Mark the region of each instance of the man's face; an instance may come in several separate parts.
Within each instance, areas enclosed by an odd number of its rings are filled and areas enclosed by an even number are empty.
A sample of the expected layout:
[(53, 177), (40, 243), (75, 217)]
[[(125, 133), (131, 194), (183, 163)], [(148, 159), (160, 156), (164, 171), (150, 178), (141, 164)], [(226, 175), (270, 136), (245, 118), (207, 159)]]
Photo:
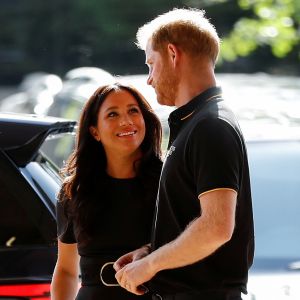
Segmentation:
[(171, 61), (167, 53), (163, 55), (159, 52), (152, 49), (151, 39), (147, 45), (145, 52), (146, 56), (146, 63), (149, 68), (149, 73), (147, 81), (147, 84), (151, 85), (155, 90), (157, 97), (157, 102), (163, 105), (174, 106), (178, 93), (179, 79), (178, 74), (175, 74), (172, 66)]

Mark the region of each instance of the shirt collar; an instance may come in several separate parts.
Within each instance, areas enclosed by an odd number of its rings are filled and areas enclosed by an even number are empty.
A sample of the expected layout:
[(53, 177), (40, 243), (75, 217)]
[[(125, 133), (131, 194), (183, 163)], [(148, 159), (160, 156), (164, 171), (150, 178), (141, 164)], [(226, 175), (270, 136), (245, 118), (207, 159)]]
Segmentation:
[(211, 87), (195, 97), (186, 104), (178, 108), (172, 112), (171, 113), (169, 117), (169, 123), (172, 122), (176, 122), (175, 123), (186, 120), (187, 119), (192, 115), (197, 108), (199, 108), (205, 103), (212, 98), (221, 97), (222, 95), (222, 89), (219, 87)]

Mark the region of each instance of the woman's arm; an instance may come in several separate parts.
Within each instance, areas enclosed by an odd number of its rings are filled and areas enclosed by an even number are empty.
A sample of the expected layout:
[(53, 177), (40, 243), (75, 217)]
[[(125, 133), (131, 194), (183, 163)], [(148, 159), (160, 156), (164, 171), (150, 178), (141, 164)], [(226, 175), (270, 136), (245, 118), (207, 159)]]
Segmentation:
[(77, 244), (68, 244), (58, 241), (58, 257), (53, 276), (51, 286), (51, 300), (74, 300), (77, 294), (79, 285), (79, 259), (80, 257), (78, 253)]

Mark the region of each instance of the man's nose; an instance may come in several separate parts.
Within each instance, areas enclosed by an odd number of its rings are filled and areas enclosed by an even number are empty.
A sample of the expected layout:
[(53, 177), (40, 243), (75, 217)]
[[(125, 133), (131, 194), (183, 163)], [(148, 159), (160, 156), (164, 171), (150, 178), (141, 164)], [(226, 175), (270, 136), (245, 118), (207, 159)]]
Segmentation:
[(149, 85), (153, 85), (152, 84), (153, 79), (151, 74), (149, 73), (147, 80), (147, 84)]

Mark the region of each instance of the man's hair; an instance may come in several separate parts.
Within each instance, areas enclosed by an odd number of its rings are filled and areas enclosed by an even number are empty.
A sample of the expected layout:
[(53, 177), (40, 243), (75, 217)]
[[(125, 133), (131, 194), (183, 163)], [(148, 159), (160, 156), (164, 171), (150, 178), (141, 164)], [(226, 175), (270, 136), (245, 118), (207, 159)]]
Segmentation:
[(206, 56), (210, 58), (215, 65), (219, 52), (220, 44), (220, 40), (215, 28), (205, 16), (205, 11), (191, 8), (187, 9), (176, 9), (176, 8), (155, 18), (138, 29), (137, 36), (137, 45), (140, 49), (145, 50), (148, 41), (151, 40), (153, 50), (163, 53), (166, 48), (164, 47), (169, 43), (171, 43), (178, 47), (183, 51), (196, 58), (199, 57)]

